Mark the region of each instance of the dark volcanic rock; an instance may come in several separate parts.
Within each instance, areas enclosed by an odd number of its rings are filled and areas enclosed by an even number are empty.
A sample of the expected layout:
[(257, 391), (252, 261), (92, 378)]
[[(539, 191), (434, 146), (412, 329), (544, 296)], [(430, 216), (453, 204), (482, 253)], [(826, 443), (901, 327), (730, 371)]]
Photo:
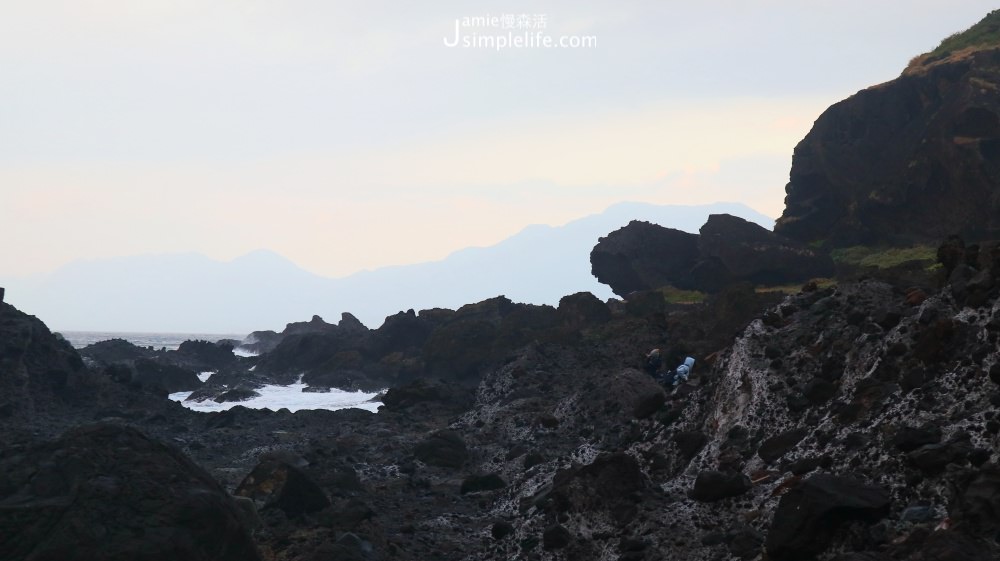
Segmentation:
[(424, 405), (440, 410), (456, 410), (463, 411), (473, 403), (474, 394), (470, 389), (437, 381), (431, 381), (420, 379), (405, 385), (390, 388), (382, 399), (385, 408), (389, 411), (401, 411)]
[(994, 93), (999, 86), (1000, 48), (985, 48), (968, 52), (956, 52), (952, 56), (917, 59), (898, 79), (863, 90), (826, 110), (795, 149), (783, 214), (776, 223), (775, 232), (805, 242), (826, 240), (829, 245), (842, 246), (861, 244), (935, 242), (953, 233), (982, 238), (1000, 231), (1000, 215), (997, 211), (996, 187), (1000, 179), (1000, 98)]
[(430, 465), (449, 468), (460, 468), (465, 462), (468, 456), (466, 445), (460, 434), (452, 430), (441, 430), (436, 432), (415, 447), (414, 454), (420, 461)]
[(681, 287), (684, 276), (694, 265), (698, 257), (697, 235), (644, 222), (633, 220), (630, 224), (602, 238), (591, 252), (592, 273), (601, 282), (610, 286), (617, 295), (624, 296), (632, 292), (656, 288), (669, 284)]
[(437, 322), (433, 321), (425, 314), (418, 316), (413, 309), (386, 317), (382, 326), (372, 333), (372, 340), (369, 344), (376, 356), (383, 356), (394, 351), (416, 350), (422, 347), (433, 330), (437, 326)]
[(752, 488), (751, 480), (744, 474), (736, 472), (729, 473), (714, 471), (704, 471), (698, 474), (693, 488), (690, 493), (690, 497), (695, 500), (705, 502), (712, 502), (744, 494)]
[(61, 404), (86, 405), (92, 400), (104, 380), (88, 370), (79, 354), (65, 340), (53, 335), (42, 322), (33, 316), (28, 316), (8, 304), (0, 303), (0, 393), (12, 408), (11, 414), (22, 413), (27, 416)]
[(145, 388), (161, 388), (169, 393), (193, 391), (202, 386), (202, 383), (195, 372), (174, 365), (157, 362), (147, 359), (138, 359), (134, 365), (134, 373), (131, 383), (137, 386)]
[(808, 428), (803, 427), (801, 428), (793, 429), (767, 439), (761, 445), (758, 451), (758, 455), (767, 463), (773, 463), (779, 459), (790, 450), (794, 448), (809, 432)]
[(743, 526), (727, 532), (726, 541), (730, 554), (738, 558), (746, 560), (754, 559), (760, 554), (765, 537), (764, 535), (751, 527), (747, 526)]
[(547, 550), (553, 550), (565, 548), (572, 542), (573, 538), (572, 534), (564, 526), (556, 524), (545, 529), (543, 536), (543, 548)]
[(235, 495), (251, 498), (265, 508), (277, 508), (283, 511), (289, 516), (296, 516), (321, 510), (331, 504), (323, 490), (307, 475), (300, 469), (282, 461), (274, 460), (264, 460), (256, 466), (234, 491)]
[(81, 357), (91, 360), (98, 364), (107, 365), (116, 363), (131, 362), (143, 358), (151, 358), (156, 354), (153, 350), (137, 346), (123, 339), (112, 339), (91, 344), (79, 350)]
[(426, 364), (425, 374), (429, 376), (467, 382), (478, 381), (479, 370), (497, 359), (495, 352), (501, 324), (507, 316), (513, 312), (518, 306), (503, 296), (464, 306), (444, 324), (434, 330), (423, 347), (423, 358)]
[(828, 255), (814, 251), (801, 243), (777, 235), (756, 224), (725, 214), (710, 215), (698, 236), (643, 222), (635, 221), (601, 239), (591, 252), (592, 272), (600, 282), (607, 284), (618, 294), (624, 296), (669, 285), (708, 292), (718, 292), (737, 282), (774, 285), (800, 282), (816, 277), (828, 277), (834, 272), (833, 263)]
[(969, 531), (977, 535), (993, 536), (1000, 532), (1000, 467), (994, 464), (988, 464), (966, 479), (961, 490), (957, 495), (951, 508), (953, 518)]
[(54, 442), (0, 460), (0, 556), (4, 560), (49, 559), (72, 561), (194, 559), (255, 560), (260, 558), (232, 500), (215, 480), (176, 450), (125, 426), (95, 425), (72, 430)]
[(918, 468), (926, 474), (936, 474), (942, 472), (948, 464), (963, 462), (973, 451), (971, 445), (965, 441), (959, 441), (937, 444), (928, 444), (920, 447), (908, 453), (907, 458)]
[(892, 438), (891, 444), (903, 452), (909, 452), (925, 445), (939, 443), (942, 437), (942, 432), (940, 427), (932, 425), (927, 425), (920, 427), (910, 427), (906, 426), (900, 427)]
[(502, 540), (515, 532), (513, 525), (505, 521), (498, 521), (492, 526), (491, 533), (492, 537), (497, 540)]
[(483, 475), (475, 475), (467, 477), (462, 483), (460, 490), (461, 494), (471, 493), (501, 489), (507, 485), (503, 478), (494, 473)]
[(224, 392), (214, 398), (214, 401), (221, 403), (246, 401), (260, 396), (260, 393), (250, 388), (243, 387), (239, 387)]
[(557, 310), (562, 318), (563, 323), (571, 327), (579, 328), (606, 323), (611, 320), (611, 311), (605, 303), (589, 292), (580, 292), (560, 298)]
[(181, 343), (175, 353), (176, 360), (190, 367), (197, 367), (203, 370), (216, 370), (227, 367), (237, 360), (233, 352), (233, 345), (226, 343), (214, 343), (206, 341), (195, 341), (189, 340)]
[(766, 547), (769, 557), (775, 561), (796, 561), (809, 558), (821, 552), (828, 546), (833, 534), (841, 524), (854, 520), (874, 522), (888, 513), (889, 493), (880, 487), (865, 484), (854, 479), (826, 474), (817, 474), (807, 479), (787, 492), (780, 501), (767, 536)]
[[(355, 326), (356, 319), (348, 319), (349, 314), (344, 314), (342, 321), (345, 327), (328, 324), (316, 315), (312, 321), (299, 324), (289, 324), (280, 343), (270, 352), (263, 356), (257, 367), (257, 372), (270, 374), (283, 383), (292, 383), (304, 372), (325, 372), (331, 369), (330, 362), (336, 360), (340, 353), (356, 352), (362, 347), (368, 331)], [(331, 367), (335, 368), (342, 365), (334, 363)]]
[[(771, 285), (800, 282), (817, 277), (826, 277), (832, 275), (834, 267), (829, 256), (815, 251), (798, 242), (777, 235), (754, 223), (726, 214), (713, 214), (700, 230), (698, 241), (701, 261), (717, 261), (731, 279)], [(708, 281), (720, 278), (716, 275), (698, 284), (712, 291), (721, 289), (725, 283), (721, 283), (713, 289), (707, 287)]]
[(262, 331), (256, 331), (251, 333), (240, 342), (239, 347), (244, 350), (259, 354), (263, 354), (272, 351), (283, 340), (283, 335), (271, 330), (266, 330)]
[(623, 452), (600, 456), (590, 465), (557, 471), (551, 487), (540, 490), (533, 500), (542, 510), (556, 513), (568, 511), (579, 512), (607, 512), (616, 524), (624, 527), (636, 517), (640, 493), (647, 488), (647, 481), (635, 459)]

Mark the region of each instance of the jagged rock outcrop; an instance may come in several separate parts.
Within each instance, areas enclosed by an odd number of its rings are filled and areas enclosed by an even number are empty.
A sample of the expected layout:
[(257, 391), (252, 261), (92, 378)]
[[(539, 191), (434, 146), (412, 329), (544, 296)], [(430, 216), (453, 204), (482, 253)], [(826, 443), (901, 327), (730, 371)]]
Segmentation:
[(228, 367), (216, 374), (192, 399), (213, 398), (228, 388), (241, 383), (255, 387), (268, 383), (291, 384), (302, 375), (302, 381), (313, 387), (374, 391), (403, 386), (420, 379), (438, 379), (474, 388), (484, 372), (502, 362), (512, 352), (528, 343), (578, 339), (585, 330), (599, 327), (611, 320), (611, 312), (607, 305), (587, 292), (564, 297), (559, 308), (515, 303), (502, 296), (463, 306), (457, 310), (438, 309), (401, 312), (388, 318), (380, 328), (371, 330), (347, 313), (338, 325), (327, 324), (318, 318), (299, 324), (290, 324), (278, 346), (254, 360), (252, 375), (244, 369)]
[(276, 348), (283, 338), (282, 335), (272, 330), (263, 330), (259, 331), (255, 331), (246, 336), (237, 346), (243, 352), (254, 354), (261, 354), (269, 352)]
[(86, 404), (99, 390), (103, 380), (86, 367), (83, 360), (68, 342), (54, 334), (39, 319), (21, 312), (9, 304), (0, 303), (0, 417), (19, 415), (30, 416), (43, 410), (48, 410), (62, 404)]
[(713, 293), (740, 282), (767, 285), (784, 285), (832, 275), (834, 271), (833, 263), (828, 255), (816, 251), (796, 241), (779, 236), (758, 225), (730, 215), (717, 214), (710, 217), (697, 236), (647, 223), (635, 221), (601, 239), (591, 252), (592, 271), (599, 281), (609, 285), (618, 295), (627, 296), (633, 293), (667, 286)]
[(221, 369), (231, 366), (237, 361), (237, 357), (233, 354), (233, 346), (228, 343), (216, 343), (205, 341), (195, 341), (189, 340), (181, 343), (175, 352), (169, 354), (171, 362), (179, 366), (200, 371), (212, 371)]
[[(1000, 230), (1000, 66), (1000, 40), (992, 45), (971, 47), (918, 58), (899, 78), (864, 90), (830, 107), (818, 118), (809, 134), (795, 148), (784, 210), (774, 232), (804, 242), (822, 242), (829, 246), (887, 243), (899, 244), (932, 243), (957, 232), (968, 238), (995, 237)], [(996, 13), (987, 16), (996, 28)]]
[(119, 337), (91, 344), (79, 350), (79, 354), (92, 365), (99, 366), (107, 366), (113, 364), (130, 364), (139, 359), (150, 359), (156, 356), (156, 351), (150, 348), (140, 347)]
[(86, 363), (96, 370), (102, 370), (115, 381), (137, 388), (160, 394), (197, 390), (202, 384), (196, 373), (236, 368), (239, 360), (233, 353), (233, 345), (226, 343), (221, 344), (204, 341), (183, 341), (175, 351), (140, 347), (122, 339), (111, 339), (89, 345), (79, 351)]

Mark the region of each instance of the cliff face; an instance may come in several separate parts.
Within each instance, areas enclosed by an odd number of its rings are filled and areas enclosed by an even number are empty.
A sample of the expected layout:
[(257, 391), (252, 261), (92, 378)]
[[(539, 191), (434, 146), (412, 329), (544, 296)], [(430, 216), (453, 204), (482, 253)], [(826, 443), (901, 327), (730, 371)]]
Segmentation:
[(919, 58), (898, 79), (860, 91), (831, 107), (818, 118), (809, 134), (795, 148), (785, 202), (787, 207), (775, 226), (775, 233), (805, 242), (823, 241), (829, 247), (882, 243), (935, 242), (954, 232), (969, 237), (993, 237), (1000, 229), (1000, 48), (969, 47), (963, 50)]

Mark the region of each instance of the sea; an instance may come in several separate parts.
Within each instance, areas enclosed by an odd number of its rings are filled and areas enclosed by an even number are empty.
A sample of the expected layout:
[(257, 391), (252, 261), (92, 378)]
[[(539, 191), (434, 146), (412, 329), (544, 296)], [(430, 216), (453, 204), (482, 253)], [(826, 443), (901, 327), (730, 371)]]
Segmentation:
[(190, 340), (200, 340), (214, 342), (227, 339), (242, 341), (246, 334), (215, 334), (193, 333), (153, 333), (119, 332), (67, 331), (58, 331), (75, 348), (79, 349), (98, 342), (113, 339), (123, 339), (135, 345), (142, 347), (152, 347), (156, 349), (176, 350), (183, 341)]
[[(192, 392), (181, 392), (170, 394), (169, 398), (195, 411), (204, 412), (223, 411), (238, 405), (250, 408), (275, 410), (286, 408), (293, 412), (301, 410), (314, 409), (335, 410), (349, 408), (357, 408), (375, 412), (383, 404), (375, 399), (378, 393), (352, 392), (332, 389), (328, 392), (304, 392), (308, 385), (303, 383), (301, 377), (296, 383), (287, 386), (266, 385), (256, 390), (260, 395), (249, 400), (238, 402), (217, 403), (211, 400), (199, 401), (186, 401)], [(237, 334), (167, 333), (60, 331), (61, 335), (75, 348), (79, 349), (98, 342), (113, 339), (123, 339), (135, 345), (157, 349), (176, 350), (185, 340), (200, 340), (212, 342), (223, 340), (241, 341), (246, 336)], [(205, 383), (214, 372), (198, 373), (199, 378)], [(233, 352), (240, 356), (254, 356), (238, 347)]]

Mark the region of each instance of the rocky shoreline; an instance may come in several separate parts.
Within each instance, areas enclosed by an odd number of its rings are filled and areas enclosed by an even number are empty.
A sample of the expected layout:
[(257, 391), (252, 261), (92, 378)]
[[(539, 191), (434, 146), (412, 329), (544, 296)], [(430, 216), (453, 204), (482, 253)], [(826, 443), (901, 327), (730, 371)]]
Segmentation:
[[(588, 293), (569, 294), (556, 306), (521, 305), (501, 296), (459, 308), (400, 312), (372, 330), (347, 313), (335, 325), (318, 318), (252, 336), (256, 356), (236, 356), (233, 343), (186, 342), (175, 351), (154, 351), (113, 339), (77, 351), (33, 316), (0, 302), (0, 560), (219, 560), (285, 561), (376, 560), (773, 561), (988, 561), (1000, 558), (1000, 243), (983, 238), (995, 232), (997, 118), (994, 87), (1000, 48), (990, 45), (918, 58), (899, 80), (864, 91), (830, 109), (796, 150), (785, 213), (774, 234), (730, 216), (714, 215), (697, 236), (636, 221), (600, 240), (591, 256), (594, 274), (624, 298), (603, 302)], [(200, 414), (166, 398), (170, 392), (191, 391), (193, 399), (240, 401), (265, 384), (288, 384), (300, 378), (314, 388), (385, 391), (379, 412), (233, 408)], [(875, 265), (836, 261), (828, 250), (859, 242), (875, 256), (890, 243), (922, 243), (961, 231), (975, 244), (952, 235), (937, 247), (936, 258)], [(647, 358), (653, 348), (669, 368), (690, 356), (698, 361), (690, 377), (675, 387), (660, 384)], [(215, 372), (205, 383), (196, 374)]]
[[(1000, 470), (996, 465), (1000, 306), (996, 287), (953, 283), (918, 299), (901, 287), (870, 279), (822, 289), (811, 286), (745, 318), (740, 334), (677, 389), (664, 388), (642, 369), (645, 349), (690, 344), (665, 337), (678, 323), (716, 325), (718, 303), (654, 311), (621, 309), (589, 314), (568, 337), (514, 344), (481, 369), (477, 384), (423, 377), (392, 387), (377, 415), (359, 410), (287, 412), (239, 407), (220, 413), (196, 414), (145, 386), (90, 367), (37, 320), (4, 305), (0, 317), (6, 347), (4, 373), (26, 371), (30, 378), (30, 418), (20, 401), (4, 403), (0, 521), (3, 558), (116, 558), (85, 549), (67, 553), (84, 536), (146, 559), (136, 548), (166, 548), (152, 537), (127, 537), (104, 522), (132, 511), (138, 528), (158, 527), (207, 558), (320, 559), (758, 559), (985, 559), (995, 559)], [(203, 491), (189, 484), (163, 498), (162, 481), (202, 481)], [(199, 535), (195, 530), (205, 524), (231, 529), (232, 534)], [(964, 305), (970, 295), (985, 288), (988, 296), (975, 307)], [(190, 506), (183, 497), (193, 494), (217, 506)], [(497, 299), (476, 306), (493, 312), (509, 304)], [(13, 395), (17, 381), (6, 377), (5, 395)]]

